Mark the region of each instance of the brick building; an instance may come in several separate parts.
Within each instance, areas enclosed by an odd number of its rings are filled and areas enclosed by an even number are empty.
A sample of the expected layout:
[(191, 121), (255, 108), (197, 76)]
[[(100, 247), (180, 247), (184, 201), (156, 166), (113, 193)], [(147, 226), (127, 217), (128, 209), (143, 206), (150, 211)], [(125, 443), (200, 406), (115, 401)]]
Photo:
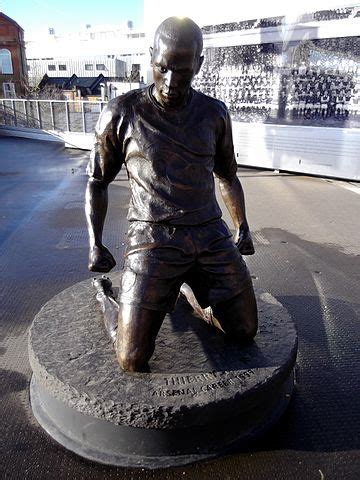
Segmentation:
[(25, 87), (27, 83), (27, 72), (25, 52), (24, 33), (23, 29), (13, 20), (0, 11), (0, 98), (5, 98), (18, 97), (25, 93)]

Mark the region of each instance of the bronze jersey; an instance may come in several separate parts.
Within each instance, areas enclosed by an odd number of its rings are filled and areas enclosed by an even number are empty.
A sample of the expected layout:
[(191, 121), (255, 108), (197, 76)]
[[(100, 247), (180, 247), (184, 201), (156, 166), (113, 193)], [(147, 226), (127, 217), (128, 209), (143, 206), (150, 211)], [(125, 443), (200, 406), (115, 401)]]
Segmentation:
[(234, 155), (230, 115), (224, 103), (192, 89), (186, 106), (179, 110), (165, 109), (154, 99), (151, 86), (145, 89), (134, 90), (110, 101), (101, 114), (96, 127), (96, 138), (89, 165), (89, 174), (96, 179), (107, 183), (111, 182), (124, 164), (127, 170), (131, 191), (128, 220), (162, 223), (173, 225), (197, 225), (206, 223), (221, 217), (221, 211), (216, 199), (213, 173), (230, 181), (236, 174), (237, 167)]

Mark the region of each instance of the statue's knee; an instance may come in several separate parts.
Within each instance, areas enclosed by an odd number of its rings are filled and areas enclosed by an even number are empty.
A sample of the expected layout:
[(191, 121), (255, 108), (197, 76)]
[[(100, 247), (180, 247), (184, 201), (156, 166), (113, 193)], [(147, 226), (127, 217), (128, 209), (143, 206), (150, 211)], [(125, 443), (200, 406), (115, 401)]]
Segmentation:
[(230, 342), (247, 342), (253, 340), (256, 335), (258, 329), (258, 325), (257, 312), (255, 311), (250, 314), (239, 313), (235, 314), (233, 311), (231, 315), (222, 315), (217, 317), (222, 329), (227, 336)]
[(230, 302), (214, 307), (214, 315), (218, 320), (222, 329), (231, 341), (239, 342), (240, 341), (251, 341), (256, 335), (258, 327), (258, 320), (256, 303), (254, 295), (245, 296), (239, 297)]
[(247, 323), (243, 328), (243, 333), (244, 339), (249, 340), (247, 341), (253, 340), (257, 333), (258, 328), (257, 321), (258, 320)]
[(248, 342), (254, 339), (256, 335), (257, 331), (257, 322), (242, 322), (240, 319), (237, 323), (233, 324), (227, 329), (228, 331), (226, 332), (231, 340), (233, 340), (236, 342)]
[(117, 356), (120, 366), (124, 371), (133, 372), (144, 372), (148, 371), (148, 360), (140, 351), (135, 350), (133, 351), (128, 351), (126, 352), (122, 351), (118, 352)]

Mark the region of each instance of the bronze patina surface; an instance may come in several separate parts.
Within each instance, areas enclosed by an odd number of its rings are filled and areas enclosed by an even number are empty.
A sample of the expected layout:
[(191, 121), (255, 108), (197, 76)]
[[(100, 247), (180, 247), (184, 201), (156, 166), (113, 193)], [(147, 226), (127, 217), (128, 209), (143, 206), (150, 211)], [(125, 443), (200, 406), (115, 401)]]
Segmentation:
[[(250, 342), (257, 332), (257, 306), (249, 272), (241, 254), (254, 254), (254, 249), (246, 217), (243, 189), (236, 175), (237, 166), (234, 155), (230, 116), (224, 103), (193, 90), (190, 84), (200, 69), (203, 61), (201, 54), (203, 47), (201, 29), (189, 18), (170, 17), (159, 26), (155, 34), (154, 44), (150, 51), (154, 83), (145, 89), (132, 91), (110, 101), (100, 116), (96, 130), (96, 139), (89, 166), (89, 178), (86, 195), (86, 210), (90, 241), (89, 270), (97, 272), (109, 272), (115, 265), (115, 260), (101, 240), (108, 203), (108, 186), (115, 178), (123, 165), (127, 171), (131, 189), (131, 197), (128, 215), (130, 225), (118, 305), (111, 293), (111, 287), (105, 278), (94, 281), (104, 313), (107, 329), (114, 340), (120, 366), (127, 371), (149, 371), (148, 362), (154, 352), (155, 340), (167, 312), (172, 312), (182, 284), (187, 283), (192, 289), (201, 307), (211, 306), (217, 320), (216, 324), (234, 342)], [(221, 217), (221, 212), (215, 196), (214, 173), (219, 179), (220, 191), (237, 230), (234, 239)]]

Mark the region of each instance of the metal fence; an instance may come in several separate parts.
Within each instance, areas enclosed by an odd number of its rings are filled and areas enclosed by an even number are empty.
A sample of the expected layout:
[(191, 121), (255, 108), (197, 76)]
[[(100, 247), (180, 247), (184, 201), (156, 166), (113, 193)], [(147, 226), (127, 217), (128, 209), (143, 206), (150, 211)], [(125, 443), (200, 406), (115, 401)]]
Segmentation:
[(106, 102), (74, 101), (51, 100), (6, 99), (0, 99), (0, 125), (19, 126), (64, 132), (93, 133), (100, 113), (106, 104)]

